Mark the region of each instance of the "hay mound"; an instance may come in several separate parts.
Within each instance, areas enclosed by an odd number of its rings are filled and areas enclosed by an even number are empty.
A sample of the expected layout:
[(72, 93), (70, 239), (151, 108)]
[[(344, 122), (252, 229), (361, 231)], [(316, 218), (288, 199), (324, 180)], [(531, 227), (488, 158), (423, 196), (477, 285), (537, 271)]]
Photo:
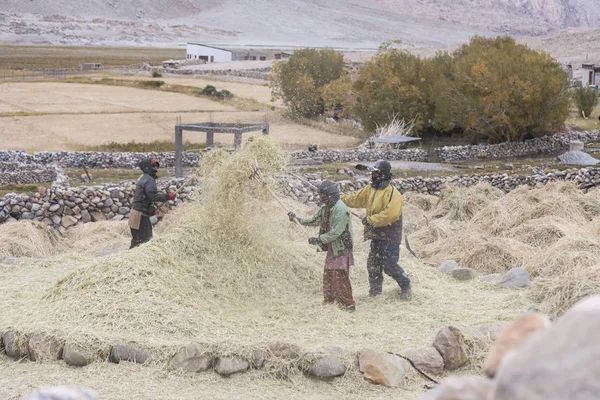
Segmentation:
[(445, 218), (455, 221), (468, 221), (478, 212), (496, 200), (504, 196), (504, 192), (487, 184), (480, 184), (466, 190), (456, 187), (449, 188), (443, 191), (437, 204), (430, 214), (431, 219)]
[(48, 226), (40, 222), (26, 220), (23, 221), (0, 224), (0, 257), (46, 257), (55, 254), (57, 250), (58, 239), (56, 233)]
[(462, 265), (476, 269), (483, 273), (504, 272), (511, 268), (524, 266), (535, 279), (532, 294), (534, 300), (540, 303), (540, 308), (551, 315), (559, 315), (586, 294), (600, 293), (600, 276), (597, 268), (600, 257), (600, 244), (598, 240), (600, 221), (600, 190), (583, 194), (574, 183), (550, 183), (539, 189), (520, 187), (505, 195), (485, 187), (461, 188), (452, 188), (443, 194), (438, 205), (422, 218), (430, 220), (427, 226), (412, 232), (410, 239), (413, 249), (430, 261), (437, 263), (452, 258)]
[(259, 138), (245, 143), (244, 149), (231, 155), (225, 152), (214, 152), (203, 160), (204, 178), (200, 200), (176, 211), (159, 237), (137, 248), (83, 264), (61, 280), (46, 295), (47, 306), (57, 309), (69, 310), (68, 318), (74, 322), (84, 320), (96, 329), (112, 331), (116, 335), (134, 335), (157, 333), (185, 333), (194, 325), (199, 307), (216, 313), (225, 304), (229, 307), (243, 307), (245, 303), (267, 298), (282, 301), (292, 289), (297, 295), (318, 296), (321, 277), (313, 261), (306, 258), (306, 244), (291, 240), (289, 223), (284, 223), (285, 213), (277, 210), (281, 218), (272, 218), (273, 208), (265, 201), (267, 194), (261, 182), (248, 179), (256, 165), (267, 176), (281, 169), (284, 163), (283, 155), (270, 140)]
[(423, 211), (427, 212), (432, 210), (438, 203), (440, 199), (436, 196), (428, 195), (412, 192), (407, 192), (403, 194), (405, 202), (408, 204), (418, 208)]
[(131, 239), (131, 234), (127, 221), (102, 221), (98, 222), (78, 225), (68, 230), (66, 234), (60, 242), (61, 249), (65, 251), (76, 251), (82, 254), (96, 254), (99, 247), (106, 251), (127, 248)]

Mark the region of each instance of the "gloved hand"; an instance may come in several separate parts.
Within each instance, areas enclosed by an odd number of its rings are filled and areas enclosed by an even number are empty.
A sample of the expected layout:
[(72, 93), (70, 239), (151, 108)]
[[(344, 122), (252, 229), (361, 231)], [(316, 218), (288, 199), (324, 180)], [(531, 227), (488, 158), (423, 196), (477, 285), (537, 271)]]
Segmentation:
[(311, 245), (319, 245), (321, 243), (318, 237), (312, 237), (308, 239), (308, 243)]
[(176, 199), (176, 195), (175, 192), (170, 191), (168, 195), (169, 195), (169, 200), (173, 201)]
[(364, 217), (363, 217), (361, 221), (362, 221), (362, 223), (364, 226), (368, 226), (368, 220), (366, 216)]
[(290, 221), (293, 222), (297, 219), (297, 216), (292, 212), (288, 212), (288, 214), (287, 214)]

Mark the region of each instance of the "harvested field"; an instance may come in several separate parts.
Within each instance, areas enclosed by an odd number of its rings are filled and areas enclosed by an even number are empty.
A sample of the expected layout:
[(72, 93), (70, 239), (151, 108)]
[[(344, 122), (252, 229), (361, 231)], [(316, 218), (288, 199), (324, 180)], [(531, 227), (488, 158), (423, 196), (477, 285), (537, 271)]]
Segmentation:
[(412, 247), (422, 256), (435, 264), (452, 258), (462, 266), (473, 268), (482, 273), (503, 273), (514, 267), (525, 267), (533, 278), (533, 302), (540, 303), (541, 310), (553, 316), (559, 315), (584, 296), (600, 293), (600, 273), (598, 261), (600, 256), (600, 246), (598, 242), (598, 223), (600, 215), (600, 201), (596, 190), (585, 194), (572, 183), (552, 183), (538, 189), (522, 187), (505, 194), (485, 185), (464, 189), (453, 188), (442, 195), (439, 202), (431, 211), (424, 213), (422, 220), (428, 222), (420, 229), (410, 225), (413, 232), (409, 237)]
[[(474, 282), (458, 282), (428, 265), (408, 257), (402, 264), (413, 278), (414, 290), (411, 301), (400, 301), (397, 285), (386, 278), (383, 296), (362, 301), (368, 290), (365, 266), (367, 245), (359, 240), (360, 221), (354, 220), (357, 266), (351, 269), (357, 308), (353, 315), (334, 306), (322, 304), (321, 282), (323, 253), (317, 253), (258, 182), (248, 180), (249, 172), (256, 162), (268, 179), (283, 167), (283, 157), (268, 138), (247, 142), (245, 150), (228, 157), (222, 152), (213, 152), (205, 167), (202, 200), (177, 209), (157, 231), (156, 240), (137, 248), (98, 258), (80, 250), (93, 246), (95, 250), (120, 248), (128, 243), (122, 224), (106, 224), (96, 231), (74, 233), (89, 240), (71, 245), (60, 243), (61, 253), (44, 260), (29, 259), (0, 268), (0, 278), (5, 289), (0, 299), (0, 322), (26, 335), (45, 331), (71, 343), (91, 346), (97, 352), (97, 363), (76, 372), (59, 362), (49, 365), (25, 363), (13, 370), (8, 361), (0, 361), (0, 368), (16, 378), (11, 385), (0, 388), (0, 397), (16, 396), (33, 387), (43, 385), (53, 377), (55, 381), (85, 384), (107, 398), (146, 399), (154, 386), (161, 385), (157, 392), (184, 399), (198, 397), (198, 390), (216, 398), (247, 397), (280, 398), (283, 392), (291, 398), (324, 398), (341, 395), (345, 398), (388, 398), (414, 399), (423, 389), (424, 379), (413, 376), (400, 388), (388, 389), (366, 384), (349, 359), (350, 369), (344, 378), (331, 384), (309, 383), (298, 369), (290, 369), (289, 364), (274, 361), (266, 369), (225, 380), (209, 372), (188, 378), (166, 370), (166, 362), (178, 347), (194, 341), (208, 344), (220, 354), (246, 355), (249, 348), (262, 348), (268, 341), (281, 340), (297, 344), (306, 352), (318, 352), (333, 344), (351, 353), (365, 347), (396, 352), (430, 345), (439, 328), (452, 323), (475, 325), (510, 320), (531, 305), (524, 293), (496, 289)], [(148, 366), (108, 365), (104, 360), (108, 347), (119, 341), (133, 341), (150, 349), (151, 359)], [(311, 211), (289, 200), (286, 204), (301, 215)], [(137, 376), (143, 376), (134, 389), (127, 383)], [(287, 381), (273, 380), (274, 375), (288, 377)], [(116, 238), (107, 240), (113, 225)]]
[[(321, 147), (353, 147), (360, 141), (356, 138), (328, 133), (314, 128), (292, 123), (271, 112), (237, 112), (230, 106), (211, 100), (178, 94), (114, 86), (53, 83), (21, 83), (17, 84), (0, 84), (0, 108), (10, 113), (0, 118), (0, 140), (4, 143), (3, 148), (11, 150), (46, 151), (76, 150), (113, 141), (118, 142), (151, 142), (157, 140), (173, 140), (173, 129), (178, 115), (184, 123), (208, 121), (238, 123), (242, 122), (255, 123), (269, 122), (271, 126), (270, 133), (280, 145), (290, 149), (305, 148), (309, 144), (317, 144)], [(185, 134), (185, 140), (195, 143), (204, 143), (205, 135), (192, 132)], [(229, 146), (233, 144), (233, 135), (215, 135), (216, 143)], [(38, 94), (39, 89), (45, 91), (44, 97)], [(13, 116), (13, 112), (23, 112), (23, 115)]]

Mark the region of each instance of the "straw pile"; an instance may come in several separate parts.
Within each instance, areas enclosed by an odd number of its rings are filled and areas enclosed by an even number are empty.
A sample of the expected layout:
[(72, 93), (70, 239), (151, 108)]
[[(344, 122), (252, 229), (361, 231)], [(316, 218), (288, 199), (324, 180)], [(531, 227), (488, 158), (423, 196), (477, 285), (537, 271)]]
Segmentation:
[(26, 221), (0, 224), (0, 257), (32, 257), (36, 256), (41, 257), (49, 256), (56, 253), (56, 246), (58, 242), (57, 236), (51, 227), (39, 222), (26, 220)]
[(474, 268), (482, 273), (505, 272), (511, 268), (524, 266), (535, 279), (532, 290), (533, 299), (540, 303), (541, 309), (551, 315), (559, 315), (584, 296), (600, 292), (598, 225), (600, 221), (600, 197), (596, 191), (585, 194), (572, 183), (553, 183), (538, 189), (522, 187), (505, 194), (487, 185), (480, 185), (470, 188), (453, 188), (446, 191), (436, 206), (424, 215), (417, 212), (416, 217), (428, 221), (427, 225), (413, 232), (409, 237), (412, 248), (431, 262), (438, 263), (452, 258), (462, 266)]

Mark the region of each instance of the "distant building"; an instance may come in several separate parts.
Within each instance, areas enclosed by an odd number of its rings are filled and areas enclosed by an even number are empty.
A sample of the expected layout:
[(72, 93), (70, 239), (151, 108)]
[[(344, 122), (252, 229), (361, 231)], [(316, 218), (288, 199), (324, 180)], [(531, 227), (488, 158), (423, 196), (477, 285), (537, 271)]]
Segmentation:
[(598, 87), (600, 84), (600, 65), (596, 65), (591, 63), (582, 63), (582, 84), (585, 88), (585, 86), (594, 86)]
[(81, 65), (81, 69), (84, 71), (97, 70), (101, 68), (101, 63), (84, 63)]
[(257, 60), (263, 61), (267, 60), (268, 56), (268, 55), (264, 53), (252, 52), (236, 52), (234, 53), (233, 54), (233, 61), (259, 61)]
[(275, 59), (286, 59), (291, 57), (293, 55), (290, 53), (280, 52), (282, 53), (276, 53), (274, 56)]
[(233, 60), (233, 55), (232, 51), (215, 47), (202, 44), (194, 43), (187, 43), (186, 50), (186, 59), (191, 60), (193, 59), (198, 60), (203, 60), (207, 62), (228, 62)]

